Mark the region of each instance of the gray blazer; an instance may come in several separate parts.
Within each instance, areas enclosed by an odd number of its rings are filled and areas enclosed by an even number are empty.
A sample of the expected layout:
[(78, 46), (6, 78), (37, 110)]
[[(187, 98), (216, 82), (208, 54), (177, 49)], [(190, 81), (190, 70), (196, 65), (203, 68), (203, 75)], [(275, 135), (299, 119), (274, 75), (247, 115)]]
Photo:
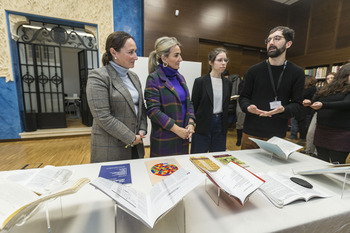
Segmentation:
[[(132, 158), (132, 152), (130, 146), (125, 149), (126, 145), (131, 144), (139, 130), (143, 130), (147, 133), (147, 121), (146, 112), (141, 84), (138, 77), (135, 73), (128, 71), (128, 75), (139, 93), (139, 102), (138, 117), (136, 114), (134, 104), (131, 95), (129, 91), (118, 74), (112, 66), (109, 64), (100, 68), (90, 71), (88, 78), (87, 86), (86, 90), (88, 103), (93, 117), (93, 122), (91, 140), (91, 163), (108, 161), (125, 160)], [(140, 158), (144, 158), (144, 148), (142, 143), (136, 146)]]

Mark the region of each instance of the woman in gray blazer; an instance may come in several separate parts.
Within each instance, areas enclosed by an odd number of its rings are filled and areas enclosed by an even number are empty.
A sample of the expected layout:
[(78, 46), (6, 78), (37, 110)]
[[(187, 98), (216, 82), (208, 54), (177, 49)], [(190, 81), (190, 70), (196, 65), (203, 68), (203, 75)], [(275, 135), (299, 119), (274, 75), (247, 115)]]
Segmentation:
[(136, 44), (133, 37), (125, 32), (117, 31), (110, 34), (107, 39), (105, 47), (106, 51), (103, 55), (102, 61), (103, 67), (93, 70), (89, 73), (87, 85), (87, 98), (91, 113), (94, 119), (93, 122), (91, 140), (91, 163), (142, 158), (144, 157), (144, 149), (142, 140), (145, 136), (147, 128), (147, 121), (141, 84), (137, 75), (128, 69), (134, 67), (134, 63), (138, 59), (136, 53)]

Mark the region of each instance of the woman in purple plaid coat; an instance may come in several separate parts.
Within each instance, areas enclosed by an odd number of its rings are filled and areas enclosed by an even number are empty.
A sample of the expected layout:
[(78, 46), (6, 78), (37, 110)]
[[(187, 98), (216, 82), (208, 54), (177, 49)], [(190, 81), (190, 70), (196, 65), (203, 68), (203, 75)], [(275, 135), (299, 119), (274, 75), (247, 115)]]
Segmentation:
[(189, 140), (194, 132), (195, 124), (194, 122), (195, 118), (189, 92), (184, 77), (178, 71), (181, 60), (182, 61), (180, 44), (175, 37), (161, 37), (156, 40), (155, 45), (155, 50), (150, 53), (149, 58), (149, 75), (146, 82), (146, 86), (144, 94), (147, 106), (147, 115), (151, 120), (152, 124), (150, 152), (151, 157), (185, 154), (189, 154)]

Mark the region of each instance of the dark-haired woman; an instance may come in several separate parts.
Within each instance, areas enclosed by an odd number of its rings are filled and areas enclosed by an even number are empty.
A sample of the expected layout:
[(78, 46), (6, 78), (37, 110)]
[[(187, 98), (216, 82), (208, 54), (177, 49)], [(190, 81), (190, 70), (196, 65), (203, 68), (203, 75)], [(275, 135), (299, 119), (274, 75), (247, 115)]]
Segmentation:
[(196, 120), (196, 130), (192, 137), (191, 149), (191, 153), (199, 153), (223, 151), (226, 151), (226, 137), (228, 126), (228, 112), (230, 101), (230, 97), (232, 89), (232, 83), (222, 75), (226, 68), (228, 62), (227, 51), (223, 48), (216, 48), (209, 53), (208, 60), (210, 66), (210, 70), (208, 74), (202, 77), (196, 78), (194, 84), (192, 91), (192, 100), (194, 108)]
[[(308, 107), (304, 106), (303, 105), (302, 111), (298, 113), (295, 117), (298, 123), (297, 124), (300, 136), (300, 138), (299, 142), (304, 143), (306, 142), (306, 137), (307, 133), (312, 117), (314, 113), (314, 110)], [(305, 76), (305, 82), (303, 94), (303, 99), (305, 100), (312, 99), (316, 92), (316, 88), (315, 83), (316, 85), (316, 79), (312, 76)]]
[(106, 40), (105, 51), (102, 59), (103, 67), (93, 70), (89, 73), (87, 87), (87, 99), (93, 118), (93, 122), (91, 138), (91, 162), (99, 162), (144, 158), (144, 149), (142, 140), (145, 136), (147, 128), (147, 121), (141, 84), (137, 75), (128, 69), (133, 68), (135, 62), (138, 58), (136, 54), (136, 44), (133, 37), (125, 32), (117, 31), (110, 34)]
[[(300, 151), (302, 152), (313, 156), (317, 155), (317, 153), (315, 145), (313, 144), (316, 125), (317, 114), (315, 111), (312, 118), (307, 132), (306, 141), (306, 146), (305, 151)], [(331, 83), (333, 81), (336, 74), (337, 73), (331, 72), (326, 75), (326, 80), (325, 85), (327, 85)], [(303, 102), (303, 106), (306, 107), (310, 107), (312, 103), (312, 101), (311, 103), (312, 98), (308, 99), (304, 99)]]
[(346, 162), (346, 159), (350, 151), (350, 62), (340, 69), (331, 83), (320, 90), (317, 95), (316, 100), (310, 107), (317, 110), (317, 122), (314, 140), (314, 143), (317, 149), (318, 154), (318, 158), (328, 162), (338, 162), (342, 164)]

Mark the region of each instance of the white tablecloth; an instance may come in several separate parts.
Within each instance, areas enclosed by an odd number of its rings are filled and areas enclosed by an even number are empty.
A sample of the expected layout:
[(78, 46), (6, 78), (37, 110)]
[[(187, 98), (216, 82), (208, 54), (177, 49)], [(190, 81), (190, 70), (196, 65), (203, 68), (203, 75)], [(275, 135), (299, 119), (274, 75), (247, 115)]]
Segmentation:
[[(127, 232), (131, 233), (142, 232), (177, 232), (198, 233), (209, 232), (216, 233), (239, 232), (318, 232), (350, 232), (350, 226), (346, 225), (350, 222), (350, 186), (346, 186), (343, 198), (340, 197), (343, 183), (342, 182), (343, 176), (337, 175), (316, 175), (302, 177), (333, 196), (328, 198), (312, 199), (308, 202), (298, 201), (279, 209), (272, 204), (263, 196), (256, 191), (244, 206), (235, 201), (222, 199), (218, 207), (205, 191), (205, 182), (187, 195), (181, 203), (157, 223), (153, 229), (149, 229), (137, 220), (120, 210), (115, 219), (114, 203), (111, 199), (101, 192), (88, 184), (75, 194), (59, 198), (49, 203), (51, 229), (51, 233), (102, 233)], [(255, 150), (231, 151), (222, 153), (204, 154), (210, 158), (214, 154), (220, 154), (229, 153), (249, 164), (248, 169), (254, 172), (261, 172), (274, 171), (293, 174), (293, 169), (325, 163), (323, 161), (298, 153), (294, 153), (289, 160), (271, 159), (267, 153), (259, 149)], [(149, 192), (151, 185), (146, 169), (144, 159), (105, 163), (70, 166), (66, 167), (75, 171), (74, 178), (87, 177), (93, 180), (98, 176), (101, 165), (131, 163), (132, 186), (145, 192)], [(11, 233), (23, 232), (28, 233), (36, 233), (47, 232), (45, 211), (41, 208), (37, 213), (21, 226), (17, 226), (12, 229)], [(201, 173), (188, 159), (190, 155), (173, 156), (182, 166), (194, 172)], [(221, 166), (220, 161), (212, 160)]]

